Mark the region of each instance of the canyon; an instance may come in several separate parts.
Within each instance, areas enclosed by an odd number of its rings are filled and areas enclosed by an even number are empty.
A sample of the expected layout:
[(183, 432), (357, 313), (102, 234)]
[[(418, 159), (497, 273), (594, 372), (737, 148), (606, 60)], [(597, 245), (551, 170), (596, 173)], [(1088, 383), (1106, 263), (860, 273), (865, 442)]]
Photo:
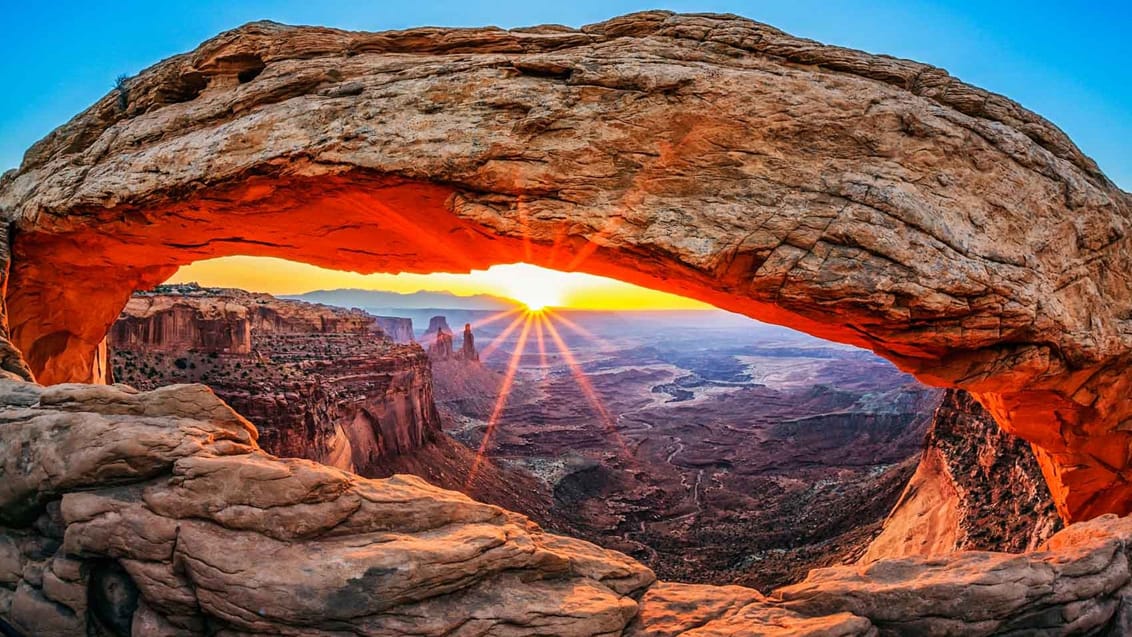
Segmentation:
[(709, 302), (718, 307), (874, 351), (926, 383), (966, 389), (1008, 430), (1034, 444), (1060, 514), (1071, 521), (1132, 509), (1129, 467), (1129, 352), (1132, 348), (1129, 230), (1132, 202), (1054, 125), (1005, 98), (965, 84), (936, 67), (805, 41), (741, 17), (635, 13), (577, 30), (422, 29), (375, 34), (258, 22), (233, 30), (147, 69), (29, 149), (22, 165), (0, 182), (0, 207), (15, 228), (6, 299), (11, 338), (37, 380), (47, 383), (96, 380), (101, 341), (132, 291), (160, 283), (184, 263), (231, 254), (271, 256), (355, 271), (464, 271), (512, 261), (604, 275)]
[[(947, 395), (919, 384), (869, 353), (717, 312), (550, 312), (544, 314), (551, 327), (536, 327), (521, 350), (517, 329), (500, 339), (506, 320), (485, 323), (477, 329), (491, 344), (483, 365), (500, 373), (515, 368), (507, 398), (500, 407), (492, 382), (472, 381), (483, 369), (433, 362), (437, 401), (449, 433), (472, 449), (482, 448), (495, 463), (531, 471), (546, 488), (553, 507), (546, 513), (520, 509), (550, 530), (589, 540), (639, 559), (662, 578), (692, 583), (739, 584), (765, 591), (801, 580), (811, 568), (906, 555), (938, 555), (964, 549), (1026, 550), (1061, 528), (1034, 456), (1025, 443), (1001, 431), (966, 394)], [(946, 481), (921, 480), (908, 488), (946, 501), (967, 528), (979, 528), (979, 541), (954, 533), (952, 545), (923, 545), (925, 534), (896, 532), (925, 526), (918, 508), (904, 504), (891, 512), (910, 477), (938, 464), (966, 488), (962, 492)], [(884, 522), (885, 534), (873, 541)]]
[[(277, 456), (310, 459), (369, 478), (408, 473), (527, 515), (545, 528), (624, 552), (668, 579), (694, 583), (747, 585), (762, 591), (799, 581), (813, 568), (893, 556), (943, 554), (968, 548), (1021, 551), (1034, 548), (1061, 527), (1032, 454), (1022, 442), (1002, 432), (969, 397), (952, 396), (939, 412), (940, 395), (875, 357), (791, 332), (713, 313), (548, 313), (562, 342), (519, 351), (491, 312), (480, 312), (481, 332), (491, 338), (490, 365), (481, 364), (470, 323), (465, 325), (458, 349), (445, 315), (432, 316), (420, 340), (428, 347), (393, 345), (373, 316), (359, 310), (282, 299), (241, 290), (168, 285), (134, 295), (108, 334), (113, 379), (146, 391), (170, 384), (202, 382), (257, 427), (260, 447)], [(468, 482), (478, 449), (491, 465), (473, 488)], [(1009, 456), (1012, 473), (985, 459), (997, 452)], [(502, 384), (511, 360), (517, 365), (500, 409)], [(880, 539), (873, 539), (904, 488), (909, 494), (890, 515)], [(929, 444), (920, 454), (930, 424)], [(977, 530), (982, 542), (967, 540)]]
[(173, 383), (204, 383), (258, 427), (260, 447), (276, 455), (311, 459), (340, 469), (375, 476), (385, 459), (414, 452), (432, 441), (442, 429), (433, 401), (431, 375), (426, 357), (418, 346), (393, 343), (381, 328), (378, 318), (363, 312), (277, 299), (272, 296), (231, 289), (213, 289), (183, 286), (164, 286), (133, 296), (109, 333), (110, 361), (113, 379), (144, 391)]
[(0, 614), (5, 622), (32, 635), (195, 635), (215, 633), (293, 635), (435, 635), (464, 632), (488, 635), (686, 635), (1073, 634), (1121, 633), (1130, 627), (1128, 553), (1132, 532), (1129, 519), (1105, 516), (1063, 529), (1030, 554), (971, 551), (814, 570), (804, 581), (763, 595), (751, 589), (658, 582), (651, 570), (622, 554), (547, 532), (524, 517), (404, 475), (375, 481), (306, 460), (276, 458), (258, 449), (255, 428), (201, 385), (174, 385), (143, 393), (119, 386), (66, 384), (48, 387), (0, 378), (0, 445), (22, 451), (0, 457)]
[[(929, 65), (815, 43), (736, 16), (652, 12), (627, 15), (582, 28), (420, 29), (376, 34), (253, 22), (143, 70), (28, 150), (21, 167), (0, 177), (5, 296), (0, 347), (0, 616), (33, 634), (511, 634), (599, 635), (746, 634), (1123, 634), (1132, 628), (1128, 517), (1131, 510), (1132, 328), (1132, 202), (1056, 126), (1008, 99), (968, 85)], [(1005, 553), (973, 550), (816, 569), (800, 582), (761, 594), (749, 588), (657, 582), (653, 571), (623, 554), (547, 532), (526, 517), (405, 477), (367, 479), (312, 461), (278, 458), (262, 452), (250, 423), (201, 385), (176, 385), (143, 392), (109, 384), (105, 336), (135, 290), (148, 289), (191, 261), (231, 254), (274, 256), (355, 271), (464, 271), (512, 261), (611, 276), (873, 351), (927, 384), (968, 392), (945, 396), (943, 415), (979, 405), (1002, 429), (1030, 444), (1064, 529), (1053, 534), (1044, 512)], [(1042, 501), (1020, 443), (983, 429), (997, 453), (981, 454), (946, 419), (933, 429), (936, 452), (919, 468), (882, 531), (896, 548), (917, 537), (917, 518), (938, 513), (940, 537), (920, 538), (930, 551), (979, 545), (995, 506), (993, 489), (971, 488), (993, 474), (1019, 475), (1024, 503)], [(920, 497), (929, 483), (948, 495), (940, 507)], [(207, 331), (221, 343), (239, 343), (242, 334)]]

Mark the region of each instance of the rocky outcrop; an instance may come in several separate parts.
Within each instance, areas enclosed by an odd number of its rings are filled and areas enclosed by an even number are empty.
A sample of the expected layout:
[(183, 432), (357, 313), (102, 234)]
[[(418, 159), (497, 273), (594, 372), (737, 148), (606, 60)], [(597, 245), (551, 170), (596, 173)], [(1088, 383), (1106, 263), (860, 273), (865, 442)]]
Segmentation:
[(982, 407), (963, 391), (948, 391), (935, 413), (917, 469), (885, 523), (882, 531), (862, 558), (865, 563), (884, 557), (939, 556), (962, 550), (989, 550), (1011, 552), (1034, 550), (1062, 527), (1040, 469), (1028, 444), (1000, 429)]
[(418, 346), (392, 348), (379, 356), (303, 362), (301, 377), (280, 381), (271, 376), (250, 379), (209, 381), (216, 392), (261, 429), (262, 446), (277, 455), (310, 459), (368, 476), (384, 474), (387, 461), (421, 448), (441, 434), (441, 423), (434, 404), (431, 372), (428, 359)]
[(93, 379), (99, 343), (133, 290), (152, 286), (189, 261), (231, 254), (267, 255), (357, 271), (461, 271), (519, 261), (613, 277), (711, 302), (723, 308), (876, 351), (929, 383), (964, 388), (1006, 429), (1035, 444), (1060, 513), (1071, 520), (1132, 508), (1132, 403), (1132, 282), (1117, 273), (1132, 271), (1132, 197), (1115, 187), (1054, 125), (1005, 98), (965, 84), (932, 66), (815, 43), (733, 15), (677, 15), (659, 11), (625, 16), (579, 29), (422, 29), (374, 34), (253, 22), (144, 70), (30, 149), (21, 167), (0, 182), (0, 211), (16, 227), (7, 299), (12, 338), (41, 382)]
[(201, 351), (208, 353), (250, 354), (252, 350), (251, 333), (350, 334), (370, 334), (377, 338), (383, 338), (383, 332), (375, 317), (362, 311), (302, 302), (278, 299), (270, 295), (229, 288), (203, 288), (195, 284), (171, 284), (134, 294), (110, 330), (108, 337), (112, 347), (168, 352)]
[(388, 338), (398, 343), (406, 344), (415, 342), (412, 320), (411, 318), (377, 316), (375, 321)]
[(445, 334), (452, 335), (453, 331), (449, 327), (445, 316), (438, 315), (430, 318), (429, 324), (422, 338), (426, 341), (432, 340), (436, 335), (441, 333)]
[[(0, 301), (0, 377), (31, 380), (33, 375), (20, 351), (12, 344), (8, 324), (6, 302)], [(0, 297), (6, 296), (10, 259), (10, 226), (6, 223), (0, 223)], [(0, 185), (4, 178), (0, 175)]]
[(427, 352), (429, 357), (433, 360), (449, 360), (454, 358), (453, 341), (452, 333), (441, 330), (432, 334), (432, 340), (429, 345)]
[[(419, 449), (440, 435), (441, 425), (434, 403), (430, 362), (419, 346), (389, 343), (373, 317), (359, 310), (347, 310), (230, 289), (204, 289), (193, 286), (163, 286), (155, 291), (134, 296), (109, 333), (115, 379), (146, 390), (169, 383), (204, 382), (261, 430), (260, 445), (275, 455), (310, 459), (366, 475), (381, 475), (389, 459)], [(240, 333), (239, 348), (221, 337)]]
[(474, 362), (479, 362), (479, 354), (475, 347), (473, 334), (470, 323), (466, 323), (463, 330), (461, 346), (458, 350), (454, 348), (454, 336), (444, 316), (433, 316), (430, 321), (429, 328), (422, 337), (425, 343), (428, 343), (428, 354), (430, 359), (436, 363), (453, 360), (455, 361)]
[(1107, 516), (1093, 521), (1074, 525), (1053, 536), (1039, 551), (1020, 555), (972, 551), (940, 557), (882, 560), (866, 566), (814, 570), (804, 582), (775, 591), (774, 596), (787, 609), (809, 616), (848, 613), (869, 618), (882, 635), (1074, 635), (1097, 634), (1124, 635), (1132, 628), (1132, 610), (1128, 572), (1132, 519)]
[(191, 349), (217, 353), (250, 354), (252, 350), (251, 321), (245, 306), (218, 305), (207, 301), (181, 299), (174, 296), (154, 297), (153, 296), (133, 297), (108, 333), (108, 345), (117, 350), (133, 349), (174, 353), (186, 352)]
[(179, 385), (141, 393), (122, 386), (63, 385), (51, 387), (0, 379), (0, 448), (21, 450), (0, 459), (0, 618), (28, 635), (194, 635), (217, 634), (324, 635), (436, 635), (443, 634), (600, 636), (958, 634), (1122, 634), (1132, 626), (1131, 520), (1108, 516), (1067, 528), (1031, 554), (965, 552), (939, 558), (909, 558), (814, 571), (806, 581), (763, 596), (750, 589), (654, 583), (652, 572), (622, 555), (580, 541), (547, 534), (526, 518), (405, 476), (373, 481), (305, 460), (274, 458), (258, 448), (255, 429), (202, 385)]
[(461, 346), (459, 356), (461, 360), (472, 362), (479, 360), (479, 354), (475, 346), (474, 334), (473, 334), (470, 323), (466, 323), (464, 327)]
[[(47, 388), (4, 381), (0, 447), (23, 449), (22, 456), (0, 456), (0, 616), (27, 635), (196, 635), (224, 633), (287, 635), (373, 634), (396, 635), (442, 634), (463, 627), (479, 634), (597, 635), (618, 633), (637, 611), (635, 596), (654, 580), (650, 571), (626, 558), (579, 541), (548, 535), (522, 517), (406, 476), (370, 481), (309, 461), (277, 459), (257, 449), (255, 429), (202, 386), (175, 386), (140, 394), (120, 386), (62, 386)], [(94, 593), (112, 578), (122, 593), (108, 599)]]

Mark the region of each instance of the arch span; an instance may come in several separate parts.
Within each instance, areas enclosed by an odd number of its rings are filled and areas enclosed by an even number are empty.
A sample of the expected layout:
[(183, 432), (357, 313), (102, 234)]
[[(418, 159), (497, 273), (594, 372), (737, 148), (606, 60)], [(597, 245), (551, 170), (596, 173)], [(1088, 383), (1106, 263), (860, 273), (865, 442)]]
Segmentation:
[(356, 271), (460, 271), (514, 261), (601, 274), (711, 302), (717, 306), (874, 350), (929, 383), (969, 389), (1010, 430), (1034, 442), (1062, 515), (1070, 520), (1132, 510), (1132, 400), (1131, 197), (1114, 186), (1055, 126), (1004, 98), (959, 82), (932, 66), (802, 41), (741, 17), (649, 12), (582, 28), (433, 29), (370, 34), (254, 22), (146, 70), (31, 148), (21, 168), (0, 182), (0, 206), (15, 228), (7, 303), (12, 337), (40, 382), (88, 381), (97, 377), (98, 345), (132, 290), (158, 283), (182, 263), (231, 253), (276, 256)]

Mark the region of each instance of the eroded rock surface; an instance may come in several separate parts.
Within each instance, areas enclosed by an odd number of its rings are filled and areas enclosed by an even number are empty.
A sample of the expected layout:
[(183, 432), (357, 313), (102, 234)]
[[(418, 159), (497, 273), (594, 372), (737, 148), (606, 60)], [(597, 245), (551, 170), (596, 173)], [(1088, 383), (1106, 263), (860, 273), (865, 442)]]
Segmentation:
[(203, 382), (260, 429), (260, 446), (278, 456), (306, 458), (369, 476), (386, 475), (383, 464), (396, 456), (412, 453), (442, 435), (440, 419), (433, 401), (433, 383), (429, 361), (421, 347), (394, 343), (385, 337), (376, 317), (361, 311), (291, 300), (240, 290), (180, 285), (134, 294), (108, 336), (114, 378), (140, 389), (153, 389), (168, 383)]
[(966, 551), (943, 557), (882, 560), (866, 566), (819, 569), (803, 582), (765, 596), (746, 588), (655, 583), (651, 571), (623, 555), (580, 541), (548, 534), (526, 518), (406, 476), (371, 481), (311, 461), (278, 459), (257, 448), (255, 429), (201, 385), (181, 385), (140, 393), (123, 386), (37, 385), (0, 380), (0, 448), (21, 450), (0, 460), (0, 619), (28, 635), (430, 635), (565, 636), (866, 635), (1121, 634), (1130, 626), (1132, 519), (1109, 516), (1071, 526), (1053, 537), (1038, 551), (1022, 555)]
[(788, 609), (809, 615), (848, 612), (869, 618), (883, 634), (952, 635), (1045, 634), (1050, 635), (1093, 634), (1108, 627), (1113, 635), (1126, 634), (1129, 614), (1129, 543), (1132, 538), (1132, 519), (1107, 516), (1075, 525), (1055, 535), (1037, 552), (1019, 555), (970, 551), (933, 558), (911, 558), (883, 560), (865, 566), (816, 569), (804, 582), (777, 590), (773, 595)]
[(12, 337), (41, 383), (97, 378), (99, 344), (132, 290), (157, 284), (185, 262), (229, 254), (268, 255), (358, 271), (460, 271), (513, 261), (606, 275), (708, 301), (724, 308), (875, 350), (926, 381), (970, 390), (1003, 427), (1035, 444), (1060, 513), (1071, 520), (1131, 510), (1132, 380), (1131, 201), (1054, 125), (1005, 98), (968, 85), (931, 66), (802, 40), (734, 15), (678, 15), (657, 11), (630, 15), (582, 28), (434, 29), (371, 34), (253, 22), (143, 71), (29, 150), (21, 167), (0, 182), (0, 210), (17, 228), (7, 301)]
[[(546, 534), (526, 518), (406, 476), (371, 481), (309, 461), (277, 459), (257, 449), (255, 429), (201, 385), (181, 385), (139, 394), (123, 386), (59, 386), (47, 388), (3, 382), (5, 395), (23, 397), (0, 410), (0, 448), (21, 450), (0, 459), (0, 616), (28, 635), (78, 635), (97, 622), (114, 634), (123, 621), (137, 635), (240, 634), (305, 635), (440, 635), (459, 629), (472, 634), (618, 635), (637, 612), (636, 596), (655, 579), (649, 570), (623, 556), (580, 541)], [(99, 587), (111, 589), (111, 594), (87, 595)], [(105, 607), (94, 610), (87, 602), (99, 599)], [(120, 591), (136, 586), (135, 599)]]
[(896, 505), (886, 520), (882, 531), (862, 558), (865, 563), (884, 557), (925, 556), (942, 555), (961, 550), (989, 550), (1011, 552), (1034, 550), (1062, 527), (1039, 466), (1028, 444), (1001, 430), (981, 406), (962, 390), (949, 390), (936, 410), (917, 468)]

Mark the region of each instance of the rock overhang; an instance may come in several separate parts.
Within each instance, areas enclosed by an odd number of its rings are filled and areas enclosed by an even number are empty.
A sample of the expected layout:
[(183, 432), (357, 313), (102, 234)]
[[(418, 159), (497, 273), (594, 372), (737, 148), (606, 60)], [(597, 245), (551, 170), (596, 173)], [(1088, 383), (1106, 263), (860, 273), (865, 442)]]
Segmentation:
[(159, 282), (187, 261), (229, 254), (265, 254), (358, 271), (461, 271), (514, 260), (610, 276), (708, 301), (725, 308), (877, 351), (928, 382), (973, 391), (1003, 425), (1037, 444), (1063, 515), (1073, 519), (1132, 507), (1124, 482), (1131, 436), (1120, 425), (1132, 418), (1127, 368), (1132, 342), (1129, 239), (1132, 203), (1058, 128), (1009, 100), (963, 83), (933, 66), (806, 41), (739, 17), (645, 12), (575, 29), (434, 29), (364, 33), (259, 22), (236, 29), (143, 71), (29, 150), (21, 169), (0, 179), (0, 206), (15, 228), (7, 304), (13, 338), (41, 381), (90, 380), (98, 344), (132, 290)]

